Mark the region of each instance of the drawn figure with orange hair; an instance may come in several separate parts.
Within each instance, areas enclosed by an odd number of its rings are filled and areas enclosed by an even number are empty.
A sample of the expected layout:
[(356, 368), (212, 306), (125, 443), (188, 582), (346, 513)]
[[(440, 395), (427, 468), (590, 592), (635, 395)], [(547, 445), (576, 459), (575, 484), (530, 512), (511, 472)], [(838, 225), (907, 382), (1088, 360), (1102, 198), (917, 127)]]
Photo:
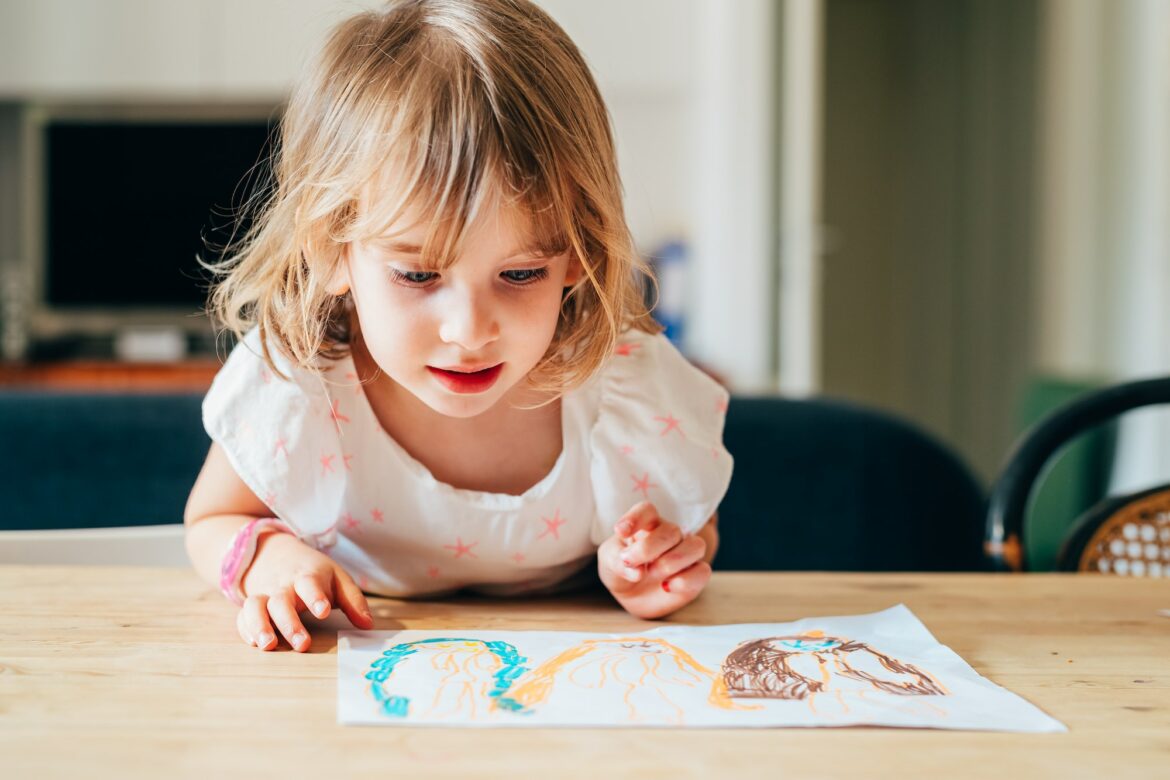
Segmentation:
[(847, 709), (842, 694), (851, 693), (862, 698), (866, 693), (881, 692), (906, 696), (946, 695), (947, 691), (926, 672), (878, 651), (861, 642), (825, 635), (820, 631), (810, 631), (803, 634), (760, 639), (743, 642), (725, 658), (722, 667), (722, 678), (730, 697), (793, 700), (806, 700), (814, 710), (817, 695), (833, 693), (842, 707)]
[[(525, 714), (527, 710), (506, 694), (514, 680), (529, 669), (523, 665), (527, 659), (519, 654), (514, 646), (504, 642), (464, 638), (432, 638), (397, 645), (383, 652), (364, 677), (371, 682), (370, 691), (379, 704), (383, 714), (395, 719), (413, 716), (428, 720), (442, 720), (458, 717), (475, 719), (501, 711)], [(429, 665), (413, 674), (403, 672), (401, 668), (407, 659), (417, 661), (429, 660)]]
[(612, 704), (619, 709), (624, 706), (629, 722), (683, 724), (686, 707), (678, 702), (681, 695), (700, 687), (709, 689), (706, 703), (724, 709), (756, 709), (733, 703), (720, 677), (682, 649), (666, 641), (641, 637), (614, 638), (587, 640), (558, 654), (518, 680), (509, 695), (519, 706), (533, 708), (547, 703), (556, 695), (571, 697), (576, 707), (591, 708)]

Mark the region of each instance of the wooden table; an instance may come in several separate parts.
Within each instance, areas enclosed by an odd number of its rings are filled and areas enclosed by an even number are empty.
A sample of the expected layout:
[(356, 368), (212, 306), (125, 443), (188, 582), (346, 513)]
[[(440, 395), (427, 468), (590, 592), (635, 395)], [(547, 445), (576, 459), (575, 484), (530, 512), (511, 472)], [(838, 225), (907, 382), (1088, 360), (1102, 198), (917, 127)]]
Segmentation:
[[(336, 639), (333, 621), (315, 631), (312, 653), (262, 653), (241, 643), (234, 628), (234, 609), (215, 591), (184, 569), (0, 566), (0, 777), (174, 776), (275, 778), (422, 777), (698, 777), (951, 776), (1153, 778), (1170, 776), (1170, 619), (1157, 613), (1170, 607), (1170, 582), (1067, 575), (919, 575), (718, 573), (702, 598), (668, 622), (699, 624), (786, 621), (808, 616), (865, 613), (905, 602), (933, 633), (983, 675), (1026, 698), (1069, 726), (1069, 733), (1036, 735), (866, 728), (729, 730), (420, 729), (341, 727), (336, 724)], [(373, 600), (379, 629), (412, 628), (556, 629), (626, 631), (643, 625), (598, 595), (555, 600), (410, 602)]]

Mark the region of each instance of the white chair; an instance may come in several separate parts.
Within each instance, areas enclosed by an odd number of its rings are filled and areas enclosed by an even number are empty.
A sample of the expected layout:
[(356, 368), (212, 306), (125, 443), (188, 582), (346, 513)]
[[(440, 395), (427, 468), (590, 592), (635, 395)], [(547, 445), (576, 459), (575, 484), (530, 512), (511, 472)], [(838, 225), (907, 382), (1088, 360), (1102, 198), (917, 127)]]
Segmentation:
[(123, 565), (185, 567), (191, 566), (184, 545), (184, 526), (179, 524), (149, 526), (48, 530), (12, 530), (0, 531), (0, 564), (101, 565)]

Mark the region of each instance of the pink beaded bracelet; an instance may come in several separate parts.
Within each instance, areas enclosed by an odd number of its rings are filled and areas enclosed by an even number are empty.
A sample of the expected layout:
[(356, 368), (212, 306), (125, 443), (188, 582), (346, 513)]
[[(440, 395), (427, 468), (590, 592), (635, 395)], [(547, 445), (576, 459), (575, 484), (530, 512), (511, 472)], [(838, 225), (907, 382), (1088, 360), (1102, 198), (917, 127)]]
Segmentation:
[(240, 586), (243, 576), (255, 555), (259, 536), (266, 531), (293, 533), (289, 527), (275, 518), (257, 518), (248, 522), (236, 533), (222, 562), (220, 584), (221, 590), (228, 599), (241, 606), (246, 598)]

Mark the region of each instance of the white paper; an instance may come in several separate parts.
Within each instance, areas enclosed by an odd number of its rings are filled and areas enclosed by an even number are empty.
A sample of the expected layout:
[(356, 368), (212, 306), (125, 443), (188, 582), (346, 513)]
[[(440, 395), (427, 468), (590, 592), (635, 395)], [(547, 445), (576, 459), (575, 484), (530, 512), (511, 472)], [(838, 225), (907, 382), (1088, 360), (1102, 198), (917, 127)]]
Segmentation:
[(904, 605), (867, 615), (802, 619), (791, 623), (708, 626), (667, 626), (627, 635), (553, 631), (421, 630), (340, 632), (338, 668), (338, 718), (344, 724), (522, 727), (549, 726), (600, 727), (800, 727), (861, 725), (1058, 733), (1066, 727), (1019, 697), (980, 676), (954, 652), (939, 643)]

